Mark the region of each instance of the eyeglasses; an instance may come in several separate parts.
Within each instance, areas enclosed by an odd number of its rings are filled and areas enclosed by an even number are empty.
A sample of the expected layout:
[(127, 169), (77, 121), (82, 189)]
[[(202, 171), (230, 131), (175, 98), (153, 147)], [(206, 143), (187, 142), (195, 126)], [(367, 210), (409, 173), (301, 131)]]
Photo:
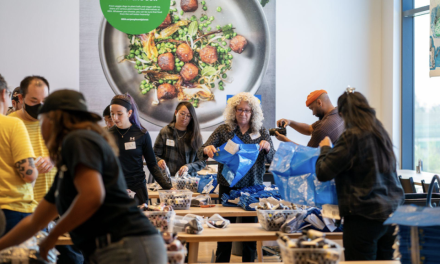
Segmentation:
[(183, 118), (187, 117), (187, 118), (191, 119), (191, 115), (189, 114), (183, 113), (185, 112), (180, 112), (179, 115)]
[(247, 114), (252, 113), (252, 110), (246, 109), (237, 109), (235, 110), (239, 113), (243, 113)]

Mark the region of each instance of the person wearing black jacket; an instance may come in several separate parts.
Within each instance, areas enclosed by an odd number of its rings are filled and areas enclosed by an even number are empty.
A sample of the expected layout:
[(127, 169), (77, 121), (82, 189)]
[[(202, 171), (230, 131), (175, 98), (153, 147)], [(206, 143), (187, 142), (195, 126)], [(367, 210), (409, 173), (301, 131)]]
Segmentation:
[(321, 152), (316, 164), (316, 175), (319, 181), (327, 181), (335, 179), (340, 217), (344, 217), (343, 240), (345, 251), (345, 257), (346, 261), (363, 260), (393, 260), (393, 251), (392, 246), (395, 240), (394, 232), (396, 227), (390, 226), (384, 226), (383, 222), (404, 202), (404, 193), (396, 172), (396, 158), (394, 154), (391, 139), (381, 123), (376, 117), (375, 110), (370, 107), (366, 98), (360, 92), (353, 92), (353, 88), (349, 88), (338, 98), (338, 110), (345, 122), (346, 129), (337, 141), (332, 149), (328, 136), (320, 142)]
[(128, 188), (137, 194), (135, 196), (140, 205), (148, 201), (148, 194), (146, 186), (145, 172), (143, 170), (143, 157), (145, 159), (148, 169), (155, 179), (161, 186), (165, 190), (172, 188), (171, 182), (163, 176), (155, 157), (150, 136), (146, 129), (140, 123), (137, 105), (129, 94), (114, 96), (111, 102), (110, 110), (112, 118), (115, 125), (108, 131), (114, 135), (117, 144), (119, 148), (119, 159), (121, 163)]
[(39, 255), (46, 260), (48, 251), (56, 245), (59, 236), (69, 231), (73, 244), (81, 250), (90, 264), (115, 264), (126, 263), (163, 264), (167, 263), (165, 243), (156, 229), (139, 209), (133, 199), (128, 196), (122, 170), (117, 155), (118, 150), (112, 135), (98, 124), (100, 117), (96, 114), (89, 112), (84, 96), (79, 92), (71, 90), (58, 90), (49, 95), (40, 109), (41, 133), (50, 155), (57, 168), (57, 174), (50, 189), (33, 213), (22, 220), (8, 233), (0, 239), (0, 250), (22, 243), (44, 228), (54, 219), (60, 215), (60, 219), (44, 240), (39, 243)]

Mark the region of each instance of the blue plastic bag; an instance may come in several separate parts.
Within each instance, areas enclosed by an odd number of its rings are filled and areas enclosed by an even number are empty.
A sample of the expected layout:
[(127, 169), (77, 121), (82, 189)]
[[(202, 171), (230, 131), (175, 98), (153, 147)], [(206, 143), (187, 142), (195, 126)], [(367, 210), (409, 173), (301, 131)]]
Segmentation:
[(212, 189), (210, 193), (213, 193), (215, 189), (217, 186), (217, 175), (213, 174), (209, 174), (211, 175), (199, 175), (196, 177), (200, 178), (198, 187), (198, 191), (199, 193), (203, 193), (205, 186), (212, 182)]
[(334, 180), (327, 182), (321, 182), (317, 180), (315, 172), (315, 165), (320, 153), (320, 148), (314, 148), (298, 145), (289, 141), (288, 143), (281, 143), (274, 157), (269, 170), (273, 173), (276, 184), (282, 197), (286, 200), (296, 204), (311, 206), (321, 206), (324, 204), (337, 204), (336, 186)]
[(231, 188), (242, 179), (254, 164), (258, 157), (259, 153), (259, 144), (245, 144), (236, 136), (231, 140), (238, 145), (239, 150), (234, 155), (225, 150), (226, 143), (221, 146), (217, 148), (217, 152), (213, 158), (218, 162), (224, 164), (222, 174), (229, 184)]

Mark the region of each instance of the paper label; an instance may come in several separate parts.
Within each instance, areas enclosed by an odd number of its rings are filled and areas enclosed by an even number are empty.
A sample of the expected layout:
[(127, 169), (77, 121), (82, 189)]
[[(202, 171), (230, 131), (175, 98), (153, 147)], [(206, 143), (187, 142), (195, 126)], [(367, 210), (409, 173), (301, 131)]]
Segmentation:
[(323, 219), (324, 218), (327, 218), (339, 220), (342, 218), (340, 218), (339, 209), (338, 205), (334, 205), (326, 204), (322, 206), (322, 211), (321, 211)]
[(134, 142), (126, 142), (125, 145), (125, 150), (137, 149), (136, 148), (136, 143)]
[(254, 140), (262, 136), (261, 135), (259, 132), (255, 132), (251, 134), (250, 135), (251, 139)]
[(175, 144), (174, 140), (168, 139), (167, 138), (166, 145), (169, 146), (174, 147), (175, 145)]
[(224, 150), (233, 155), (237, 153), (239, 150), (239, 145), (235, 143), (231, 140), (228, 140), (228, 142), (225, 147)]

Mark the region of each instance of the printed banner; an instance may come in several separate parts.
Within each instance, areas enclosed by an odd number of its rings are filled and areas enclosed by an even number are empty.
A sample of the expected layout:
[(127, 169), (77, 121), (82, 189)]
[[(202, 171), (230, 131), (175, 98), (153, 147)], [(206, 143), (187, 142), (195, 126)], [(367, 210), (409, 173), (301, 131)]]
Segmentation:
[(429, 52), (430, 73), (430, 77), (440, 76), (440, 0), (431, 0), (430, 9), (431, 20), (430, 21), (430, 48)]

